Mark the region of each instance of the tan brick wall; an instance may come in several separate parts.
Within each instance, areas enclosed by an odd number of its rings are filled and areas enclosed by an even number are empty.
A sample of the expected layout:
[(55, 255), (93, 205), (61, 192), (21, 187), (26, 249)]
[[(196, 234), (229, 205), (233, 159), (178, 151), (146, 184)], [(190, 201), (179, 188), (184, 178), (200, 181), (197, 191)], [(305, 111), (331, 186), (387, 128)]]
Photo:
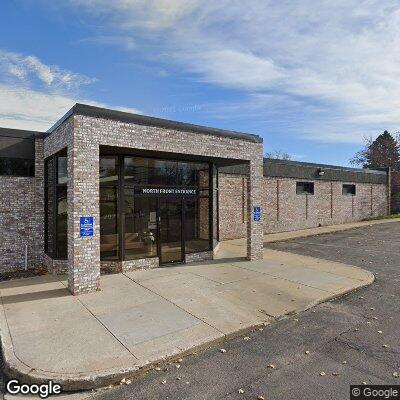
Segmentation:
[(43, 161), (43, 142), (40, 138), (35, 141), (35, 151), (36, 155), (35, 166), (35, 177), (24, 177), (0, 176), (0, 272), (23, 269), (25, 265), (25, 245), (28, 245), (28, 268), (43, 265), (44, 239)]
[[(387, 199), (387, 186), (383, 184), (356, 183), (356, 196), (346, 196), (342, 194), (342, 184), (352, 182), (324, 181), (314, 181), (315, 195), (296, 195), (296, 182), (302, 179), (264, 177), (262, 186), (263, 220), (264, 234), (277, 232), (290, 231), (362, 220), (375, 216), (386, 215), (388, 210)], [(231, 174), (223, 174), (219, 173), (219, 228), (220, 240), (225, 240), (244, 237), (246, 230), (246, 219), (242, 219), (243, 195), (243, 183), (244, 176)]]

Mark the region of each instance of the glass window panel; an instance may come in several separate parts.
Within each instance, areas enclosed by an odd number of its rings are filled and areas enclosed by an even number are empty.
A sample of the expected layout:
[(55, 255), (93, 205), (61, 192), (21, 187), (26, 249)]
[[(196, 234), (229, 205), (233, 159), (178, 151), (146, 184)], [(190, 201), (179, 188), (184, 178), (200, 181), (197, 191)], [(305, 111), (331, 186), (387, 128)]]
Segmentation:
[(27, 138), (4, 136), (0, 135), (0, 175), (17, 176), (34, 176), (35, 141), (31, 138)]
[(209, 166), (205, 163), (196, 163), (166, 160), (161, 160), (148, 158), (132, 157), (125, 157), (125, 162), (124, 171), (126, 183), (146, 185), (187, 186), (198, 186), (201, 188), (209, 188)]
[(314, 195), (314, 183), (312, 182), (296, 182), (296, 193), (299, 194), (309, 194)]
[(67, 157), (61, 157), (61, 156), (57, 158), (57, 162), (58, 166), (57, 165), (58, 175), (57, 180), (58, 184), (67, 184), (68, 173), (67, 172)]
[(179, 262), (183, 261), (182, 246), (182, 198), (160, 198), (158, 202), (159, 210), (159, 225), (160, 236), (159, 240), (161, 241), (160, 247), (161, 253), (160, 255), (162, 263)]
[(202, 198), (190, 199), (186, 199), (185, 216), (185, 249), (186, 253), (206, 251), (210, 250), (209, 225), (209, 197), (200, 197)]
[(113, 156), (107, 157), (109, 156), (100, 157), (99, 172), (100, 186), (112, 185), (116, 185), (118, 181), (118, 158)]
[(157, 255), (157, 245), (156, 241), (157, 235), (157, 226), (156, 199), (152, 198), (136, 197), (125, 195), (125, 259), (127, 260), (141, 258), (152, 257)]
[(57, 189), (57, 203), (56, 226), (56, 236), (57, 254), (57, 258), (63, 259), (67, 259), (67, 186), (58, 186)]
[(345, 195), (356, 195), (356, 185), (354, 184), (343, 184), (342, 189), (342, 194)]
[(10, 176), (33, 177), (34, 175), (34, 160), (22, 159), (0, 158), (0, 175)]
[(101, 187), (100, 190), (100, 256), (102, 260), (113, 260), (118, 258), (119, 241), (118, 236), (118, 227), (117, 206), (118, 202), (117, 187)]

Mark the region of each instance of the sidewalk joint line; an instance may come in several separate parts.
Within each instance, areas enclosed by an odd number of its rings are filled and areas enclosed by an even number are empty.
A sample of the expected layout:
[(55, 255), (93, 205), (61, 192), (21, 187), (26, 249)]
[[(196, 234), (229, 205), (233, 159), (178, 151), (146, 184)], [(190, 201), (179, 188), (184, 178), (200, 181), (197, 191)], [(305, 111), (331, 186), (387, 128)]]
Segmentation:
[(207, 322), (188, 311), (186, 310), (182, 307), (175, 303), (171, 300), (154, 291), (131, 278), (123, 272), (122, 274), (130, 280), (136, 284), (137, 284), (145, 289), (158, 296), (172, 304), (191, 316), (207, 325), (216, 330), (223, 335), (226, 336), (226, 334)]
[[(111, 330), (94, 314), (79, 298), (79, 296), (74, 296), (79, 303), (99, 322), (111, 335), (113, 337), (137, 360), (139, 360), (121, 340), (111, 332)], [(65, 288), (67, 286), (61, 280), (61, 282)]]

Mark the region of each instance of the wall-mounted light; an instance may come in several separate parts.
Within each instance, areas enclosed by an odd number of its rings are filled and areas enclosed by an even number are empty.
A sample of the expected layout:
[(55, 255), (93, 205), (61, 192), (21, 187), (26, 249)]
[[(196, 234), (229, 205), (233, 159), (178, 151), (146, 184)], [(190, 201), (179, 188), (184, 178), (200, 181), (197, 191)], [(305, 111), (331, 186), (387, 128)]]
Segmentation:
[(319, 176), (324, 176), (325, 173), (324, 169), (320, 168), (319, 167), (318, 171), (317, 171)]

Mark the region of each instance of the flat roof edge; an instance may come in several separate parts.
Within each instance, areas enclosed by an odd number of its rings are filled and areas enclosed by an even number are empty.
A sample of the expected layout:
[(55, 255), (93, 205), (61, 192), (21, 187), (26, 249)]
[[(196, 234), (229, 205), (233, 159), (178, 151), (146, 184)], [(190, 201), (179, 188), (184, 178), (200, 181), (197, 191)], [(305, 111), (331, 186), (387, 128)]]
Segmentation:
[(21, 129), (0, 127), (0, 136), (8, 136), (18, 138), (32, 138), (30, 137), (39, 138), (43, 138), (45, 134), (45, 132), (36, 131)]
[(371, 173), (369, 174), (387, 175), (387, 169), (383, 168), (382, 169), (362, 168), (356, 168), (341, 166), (325, 164), (305, 162), (299, 161), (287, 160), (264, 158), (263, 160), (264, 164), (268, 163), (268, 162), (276, 164), (289, 165), (295, 165), (301, 167), (318, 168), (322, 168), (332, 170), (336, 170), (353, 172), (357, 172), (366, 174)]
[(256, 143), (262, 143), (263, 139), (258, 135), (209, 127), (182, 122), (164, 119), (138, 114), (130, 113), (122, 111), (103, 108), (85, 104), (77, 103), (58, 121), (46, 132), (50, 133), (53, 131), (67, 119), (72, 115), (80, 115), (98, 118), (108, 119), (140, 125), (158, 127), (189, 132), (200, 133), (217, 136), (253, 142)]

